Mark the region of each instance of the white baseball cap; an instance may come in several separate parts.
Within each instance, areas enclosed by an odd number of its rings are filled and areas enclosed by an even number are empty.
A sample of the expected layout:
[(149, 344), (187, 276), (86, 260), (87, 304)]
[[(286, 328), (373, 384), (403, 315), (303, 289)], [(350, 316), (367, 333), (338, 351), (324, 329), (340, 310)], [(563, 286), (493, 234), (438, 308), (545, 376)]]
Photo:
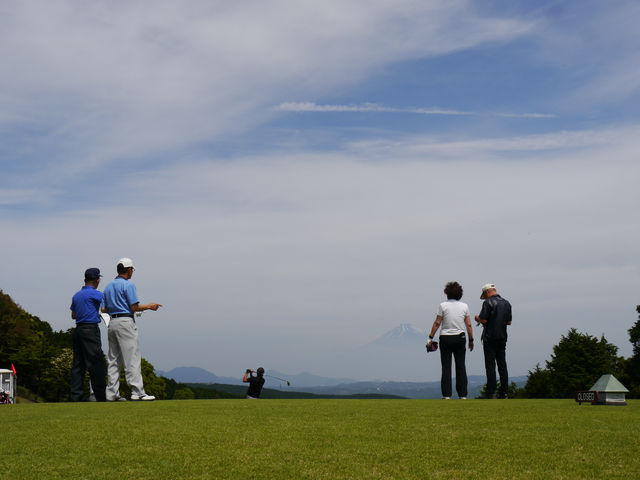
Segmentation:
[(482, 288), (482, 293), (480, 297), (480, 299), (484, 299), (483, 300), (487, 298), (487, 291), (491, 289), (494, 289), (495, 291), (496, 287), (495, 284), (489, 283), (487, 284), (485, 284)]
[(122, 264), (124, 268), (134, 267), (133, 266), (132, 259), (124, 257), (126, 258), (121, 258), (118, 262), (118, 264)]

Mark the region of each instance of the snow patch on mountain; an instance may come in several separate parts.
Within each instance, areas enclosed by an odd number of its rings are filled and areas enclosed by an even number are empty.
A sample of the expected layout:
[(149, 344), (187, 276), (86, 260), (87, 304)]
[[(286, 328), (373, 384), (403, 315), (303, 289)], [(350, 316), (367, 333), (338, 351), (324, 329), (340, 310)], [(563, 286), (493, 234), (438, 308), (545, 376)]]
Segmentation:
[(365, 347), (377, 347), (390, 348), (412, 346), (425, 344), (426, 340), (426, 332), (418, 329), (411, 324), (407, 323), (403, 323), (387, 332), (371, 342), (365, 345)]

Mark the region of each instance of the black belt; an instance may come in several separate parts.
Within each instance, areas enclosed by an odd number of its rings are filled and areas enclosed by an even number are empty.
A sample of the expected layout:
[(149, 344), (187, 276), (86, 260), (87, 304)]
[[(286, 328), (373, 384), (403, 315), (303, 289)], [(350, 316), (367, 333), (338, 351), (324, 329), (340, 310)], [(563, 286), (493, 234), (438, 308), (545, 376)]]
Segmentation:
[(132, 313), (119, 313), (121, 314), (116, 314), (110, 315), (112, 319), (113, 318), (125, 317), (129, 317), (133, 318), (134, 316), (134, 314)]

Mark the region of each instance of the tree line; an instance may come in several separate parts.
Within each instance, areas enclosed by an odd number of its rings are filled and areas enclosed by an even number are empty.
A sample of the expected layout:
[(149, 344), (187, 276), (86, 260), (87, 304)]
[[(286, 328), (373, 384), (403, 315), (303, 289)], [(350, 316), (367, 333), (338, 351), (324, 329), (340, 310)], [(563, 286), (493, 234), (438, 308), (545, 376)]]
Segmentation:
[[(72, 328), (65, 331), (54, 331), (48, 323), (28, 313), (0, 289), (0, 368), (8, 368), (12, 363), (18, 371), (18, 395), (38, 401), (57, 402), (68, 401), (70, 396), (70, 374), (72, 362)], [(608, 342), (603, 336), (599, 339), (590, 335), (578, 332), (575, 328), (570, 329), (553, 348), (553, 353), (543, 369), (539, 364), (529, 372), (526, 386), (518, 390), (514, 383), (510, 387), (510, 396), (521, 398), (572, 398), (576, 390), (588, 390), (602, 374), (613, 373), (630, 391), (629, 398), (640, 398), (640, 304), (636, 308), (639, 318), (628, 331), (634, 351), (629, 359), (617, 356), (618, 347)], [(142, 358), (142, 373), (146, 392), (160, 399), (231, 398), (238, 396), (209, 388), (184, 384), (156, 375), (154, 365)], [(122, 395), (128, 397), (130, 393), (122, 372), (121, 385)]]

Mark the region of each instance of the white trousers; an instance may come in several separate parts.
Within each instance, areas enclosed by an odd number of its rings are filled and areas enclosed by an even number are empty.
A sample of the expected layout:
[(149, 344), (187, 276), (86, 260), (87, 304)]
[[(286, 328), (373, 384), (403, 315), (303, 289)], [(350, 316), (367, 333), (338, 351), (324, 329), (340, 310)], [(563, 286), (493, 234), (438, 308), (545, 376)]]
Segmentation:
[(106, 390), (106, 401), (112, 401), (119, 398), (120, 374), (123, 364), (125, 369), (125, 379), (131, 390), (132, 396), (145, 396), (141, 371), (141, 356), (139, 346), (137, 327), (132, 317), (111, 318), (108, 329), (108, 340), (109, 346), (107, 358), (108, 365), (107, 370), (108, 384)]

